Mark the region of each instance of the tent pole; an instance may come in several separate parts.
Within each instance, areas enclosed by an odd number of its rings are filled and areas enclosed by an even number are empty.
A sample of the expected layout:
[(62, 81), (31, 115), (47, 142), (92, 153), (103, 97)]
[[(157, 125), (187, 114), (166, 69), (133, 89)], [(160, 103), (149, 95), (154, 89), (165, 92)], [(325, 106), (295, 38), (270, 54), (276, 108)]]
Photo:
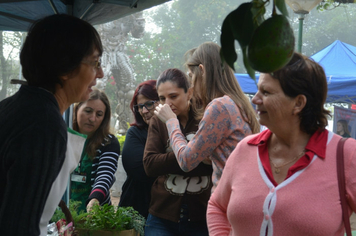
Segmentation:
[(300, 13), (299, 16), (299, 29), (298, 34), (299, 32), (298, 37), (298, 52), (301, 53), (302, 53), (302, 41), (303, 29), (303, 25), (304, 15), (306, 14)]
[(59, 13), (56, 7), (53, 2), (53, 0), (48, 0), (48, 1), (50, 5), (53, 10), (54, 13), (57, 14)]

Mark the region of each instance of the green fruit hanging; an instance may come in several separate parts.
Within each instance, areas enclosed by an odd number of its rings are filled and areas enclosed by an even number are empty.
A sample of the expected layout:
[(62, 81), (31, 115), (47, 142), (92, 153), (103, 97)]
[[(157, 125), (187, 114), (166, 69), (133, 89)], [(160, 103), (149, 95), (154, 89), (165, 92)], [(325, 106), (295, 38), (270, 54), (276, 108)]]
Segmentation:
[(247, 56), (251, 67), (256, 70), (260, 72), (266, 73), (270, 73), (282, 68), (289, 62), (292, 57), (294, 51), (295, 43), (294, 35), (287, 18), (284, 16), (275, 14), (270, 18), (264, 21), (255, 31), (249, 44), (247, 48)]

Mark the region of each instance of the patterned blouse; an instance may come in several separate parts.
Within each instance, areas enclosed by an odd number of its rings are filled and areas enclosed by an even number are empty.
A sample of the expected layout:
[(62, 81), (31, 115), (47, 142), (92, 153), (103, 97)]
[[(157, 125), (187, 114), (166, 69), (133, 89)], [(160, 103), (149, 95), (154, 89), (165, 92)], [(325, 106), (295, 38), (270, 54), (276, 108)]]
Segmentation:
[(199, 163), (206, 159), (210, 159), (212, 161), (213, 169), (213, 185), (212, 192), (215, 189), (220, 178), (227, 159), (236, 146), (238, 142), (248, 135), (252, 134), (249, 124), (245, 122), (239, 108), (229, 96), (225, 95), (225, 96), (217, 98), (211, 101), (206, 108), (202, 119), (199, 124), (199, 128), (193, 139), (188, 144), (180, 129), (179, 122), (177, 119), (169, 119), (166, 123), (172, 147), (178, 162), (182, 170), (187, 172), (197, 167)]

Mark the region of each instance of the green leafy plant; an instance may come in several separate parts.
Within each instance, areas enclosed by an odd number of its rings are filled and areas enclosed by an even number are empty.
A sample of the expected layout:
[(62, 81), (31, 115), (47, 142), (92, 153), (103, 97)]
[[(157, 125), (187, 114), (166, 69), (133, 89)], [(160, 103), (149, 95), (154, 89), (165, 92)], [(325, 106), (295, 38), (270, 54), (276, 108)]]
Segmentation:
[[(82, 203), (79, 201), (74, 201), (70, 200), (69, 205), (69, 210), (73, 218), (74, 224), (76, 229), (82, 229), (90, 231), (94, 231), (98, 230), (118, 232), (125, 230), (135, 229), (138, 232), (143, 236), (144, 234), (145, 218), (141, 215), (135, 210), (131, 207), (115, 207), (115, 206), (106, 204), (102, 206), (94, 205), (92, 209), (89, 213), (83, 211), (77, 212), (78, 208)], [(61, 219), (65, 219), (65, 215), (59, 206), (55, 211), (54, 215), (51, 219), (51, 222), (56, 222)]]
[[(116, 134), (116, 136), (120, 144), (120, 148), (122, 151), (126, 137), (126, 135)], [(130, 128), (130, 124), (127, 122), (128, 129)]]
[(317, 5), (317, 10), (320, 11), (331, 10), (336, 8), (345, 4), (354, 3), (356, 3), (356, 0), (322, 0), (318, 6)]
[(116, 135), (117, 138), (120, 144), (120, 148), (122, 151), (126, 137), (126, 135)]
[[(221, 57), (230, 67), (234, 69), (234, 63), (237, 59), (235, 47), (235, 40), (237, 40), (241, 48), (242, 52), (244, 65), (251, 78), (255, 79), (255, 71), (269, 73), (278, 70), (288, 63), (293, 55), (295, 40), (293, 32), (287, 20), (288, 12), (286, 8), (285, 0), (253, 0), (250, 2), (242, 3), (239, 7), (227, 15), (222, 24), (221, 35), (220, 39), (221, 43)], [(272, 1), (273, 5), (273, 11), (271, 17), (265, 20), (264, 15), (266, 11), (265, 6)], [(277, 8), (281, 14), (277, 14)]]
[(99, 230), (121, 232), (119, 231), (134, 229), (142, 235), (144, 235), (145, 218), (136, 211), (131, 207), (119, 207), (117, 208), (112, 205), (102, 205), (104, 206), (95, 205), (89, 213), (86, 213), (75, 218), (73, 217), (76, 229), (83, 229), (91, 231)]
[[(76, 201), (70, 200), (69, 203), (69, 211), (70, 211), (74, 221), (76, 221), (74, 220), (82, 217), (82, 216), (86, 214), (84, 211), (82, 211), (78, 213), (78, 209), (81, 204), (81, 202), (80, 201)], [(54, 214), (51, 219), (50, 222), (56, 222), (61, 219), (65, 219), (65, 216), (63, 212), (60, 207), (57, 207), (54, 213)]]

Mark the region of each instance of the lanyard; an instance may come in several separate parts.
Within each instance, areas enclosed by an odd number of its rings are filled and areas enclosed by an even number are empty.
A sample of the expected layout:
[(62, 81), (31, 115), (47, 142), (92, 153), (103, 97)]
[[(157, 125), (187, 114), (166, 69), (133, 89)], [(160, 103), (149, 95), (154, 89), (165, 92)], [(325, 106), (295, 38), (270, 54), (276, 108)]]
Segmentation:
[(85, 151), (86, 150), (87, 142), (89, 140), (86, 140), (84, 145), (80, 160), (78, 164), (78, 166), (76, 170), (76, 174), (77, 173), (81, 174), (81, 168), (82, 162), (85, 156), (87, 155)]

